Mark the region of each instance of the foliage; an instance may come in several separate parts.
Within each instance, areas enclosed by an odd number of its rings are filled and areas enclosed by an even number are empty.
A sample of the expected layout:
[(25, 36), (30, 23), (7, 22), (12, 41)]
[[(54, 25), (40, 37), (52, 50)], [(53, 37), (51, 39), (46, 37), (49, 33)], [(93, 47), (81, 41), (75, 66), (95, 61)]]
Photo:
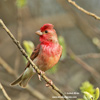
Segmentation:
[(87, 81), (85, 82), (84, 82), (80, 88), (81, 92), (85, 95), (83, 95), (83, 99), (77, 99), (80, 100), (98, 100), (99, 96), (99, 88), (94, 89), (94, 86), (90, 83)]
[(92, 40), (95, 45), (100, 49), (100, 40), (96, 37), (95, 36)]
[(63, 51), (62, 52), (61, 60), (65, 59), (67, 55), (67, 52), (66, 43), (63, 36), (60, 36), (58, 37), (59, 43), (62, 47)]
[[(23, 45), (29, 57), (30, 55), (31, 57), (31, 54), (35, 47), (34, 46), (33, 42), (29, 41), (23, 41)], [(27, 60), (25, 58), (25, 63), (27, 63)]]
[(26, 5), (27, 1), (28, 0), (17, 0), (16, 3), (17, 7), (20, 8), (24, 7)]
[(50, 69), (49, 68), (48, 73), (52, 74), (56, 72), (57, 72), (57, 71), (59, 64), (58, 62), (57, 64)]

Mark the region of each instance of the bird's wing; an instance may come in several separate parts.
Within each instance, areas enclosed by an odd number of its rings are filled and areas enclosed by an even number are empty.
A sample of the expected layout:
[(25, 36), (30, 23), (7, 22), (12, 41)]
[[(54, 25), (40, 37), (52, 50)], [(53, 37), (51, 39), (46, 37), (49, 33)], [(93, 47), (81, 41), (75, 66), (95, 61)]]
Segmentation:
[[(30, 57), (31, 60), (33, 60), (38, 56), (40, 49), (40, 44), (38, 45), (37, 46), (32, 53)], [(28, 62), (25, 69), (30, 66), (30, 62), (28, 60)]]

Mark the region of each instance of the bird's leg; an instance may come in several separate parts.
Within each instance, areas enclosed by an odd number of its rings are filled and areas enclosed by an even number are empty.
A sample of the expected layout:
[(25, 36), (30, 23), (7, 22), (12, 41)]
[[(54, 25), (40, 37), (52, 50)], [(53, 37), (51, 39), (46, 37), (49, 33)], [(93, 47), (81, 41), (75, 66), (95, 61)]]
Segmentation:
[(45, 74), (45, 72), (40, 70), (40, 76), (38, 73), (38, 77), (41, 82), (41, 74)]
[(53, 83), (53, 81), (49, 79), (49, 83), (46, 84), (46, 87), (48, 87), (52, 85)]

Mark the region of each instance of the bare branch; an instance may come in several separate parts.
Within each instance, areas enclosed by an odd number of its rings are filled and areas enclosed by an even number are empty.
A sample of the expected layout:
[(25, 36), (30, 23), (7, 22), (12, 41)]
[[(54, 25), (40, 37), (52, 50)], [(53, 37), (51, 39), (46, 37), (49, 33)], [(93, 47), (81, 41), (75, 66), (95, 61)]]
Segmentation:
[(11, 100), (11, 99), (6, 92), (1, 83), (0, 84), (0, 88), (2, 91), (7, 100)]
[[(41, 93), (29, 85), (26, 87), (26, 91), (27, 90), (34, 96), (39, 99), (41, 98), (42, 99), (50, 100), (48, 99)], [(5, 69), (8, 73), (13, 75), (13, 76), (17, 78), (18, 74), (14, 71), (15, 70), (10, 67), (12, 66), (9, 66), (0, 56), (0, 63)], [(6, 84), (4, 81), (3, 83), (7, 86), (8, 86), (6, 81)], [(39, 95), (39, 96), (38, 97), (38, 95)]]
[(70, 56), (74, 58), (74, 59), (78, 64), (82, 65), (82, 67), (92, 74), (94, 76), (98, 78), (100, 78), (100, 74), (91, 66), (86, 63), (77, 56), (76, 56), (72, 50), (68, 47), (68, 52)]
[(0, 63), (4, 68), (7, 72), (15, 76), (16, 76), (16, 75), (15, 71), (3, 60), (0, 56)]
[(80, 55), (76, 55), (79, 57), (84, 59), (85, 58), (92, 58), (97, 59), (95, 58), (100, 58), (100, 53), (87, 53), (89, 54)]
[(69, 0), (68, 1), (69, 3), (73, 5), (78, 9), (88, 15), (93, 17), (98, 20), (100, 20), (100, 17), (96, 15), (95, 14), (88, 11), (84, 9), (75, 3), (75, 1)]
[[(76, 55), (76, 56), (82, 59), (93, 58), (95, 59), (100, 58), (100, 53), (86, 53), (88, 54)], [(71, 59), (73, 58), (69, 56), (66, 58)]]
[(31, 94), (36, 96), (36, 98), (37, 96), (39, 100), (42, 100), (40, 99), (45, 100), (50, 100), (50, 99), (46, 97), (38, 91), (35, 89), (34, 89), (28, 84), (26, 88)]
[(15, 43), (23, 55), (30, 63), (37, 73), (37, 74), (41, 75), (41, 76), (45, 81), (45, 82), (49, 84), (52, 88), (53, 89), (57, 92), (66, 100), (68, 100), (68, 98), (66, 98), (66, 97), (60, 89), (53, 84), (51, 86), (51, 84), (48, 78), (43, 74), (42, 75), (40, 70), (33, 62), (28, 56), (27, 54), (20, 44), (19, 41), (18, 42), (10, 31), (5, 25), (3, 21), (0, 19), (0, 22), (2, 26), (7, 33), (10, 37), (14, 43)]

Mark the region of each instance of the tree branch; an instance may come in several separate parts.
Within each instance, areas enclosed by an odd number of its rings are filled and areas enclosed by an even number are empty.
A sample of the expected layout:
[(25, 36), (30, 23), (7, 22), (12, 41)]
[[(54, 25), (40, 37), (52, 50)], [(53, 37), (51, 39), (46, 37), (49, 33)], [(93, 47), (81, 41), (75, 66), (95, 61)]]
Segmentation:
[(1, 83), (0, 84), (0, 88), (2, 91), (7, 100), (11, 100), (11, 99), (6, 92)]
[(84, 9), (78, 5), (73, 1), (72, 0), (68, 0), (69, 3), (73, 5), (78, 9), (88, 15), (93, 17), (98, 20), (100, 20), (100, 17), (96, 15), (95, 14), (88, 11)]
[(97, 59), (95, 58), (100, 58), (100, 53), (87, 53), (89, 54), (77, 55), (79, 58), (84, 58), (82, 59), (87, 58), (92, 58)]
[(78, 64), (82, 65), (82, 67), (92, 74), (94, 76), (100, 79), (100, 75), (99, 72), (98, 72), (91, 66), (86, 63), (77, 56), (76, 56), (69, 46), (67, 45), (69, 55), (74, 58), (74, 59)]
[(16, 44), (18, 48), (26, 59), (28, 60), (37, 73), (37, 74), (41, 75), (41, 76), (45, 81), (46, 82), (52, 87), (52, 89), (59, 93), (65, 100), (70, 100), (67, 98), (66, 97), (60, 89), (53, 84), (51, 85), (49, 80), (43, 73), (42, 75), (40, 70), (33, 62), (28, 56), (27, 54), (20, 44), (19, 41), (18, 42), (10, 31), (6, 26), (2, 20), (0, 18), (0, 24), (1, 24), (3, 28), (7, 33), (15, 44)]
[(0, 56), (0, 63), (9, 74), (10, 72), (10, 74), (15, 76), (16, 78), (17, 76), (16, 72), (4, 61)]
[[(47, 98), (41, 93), (32, 87), (28, 84), (26, 88), (26, 90), (32, 94), (34, 96), (40, 100), (42, 99), (45, 100), (43, 99), (50, 100)], [(14, 69), (13, 70), (11, 66), (9, 66), (0, 56), (0, 64), (4, 67), (7, 72), (17, 78), (18, 76), (18, 75)], [(9, 86), (7, 85), (8, 83), (7, 82), (3, 82), (4, 85)], [(38, 95), (39, 95), (39, 96), (38, 97)]]

